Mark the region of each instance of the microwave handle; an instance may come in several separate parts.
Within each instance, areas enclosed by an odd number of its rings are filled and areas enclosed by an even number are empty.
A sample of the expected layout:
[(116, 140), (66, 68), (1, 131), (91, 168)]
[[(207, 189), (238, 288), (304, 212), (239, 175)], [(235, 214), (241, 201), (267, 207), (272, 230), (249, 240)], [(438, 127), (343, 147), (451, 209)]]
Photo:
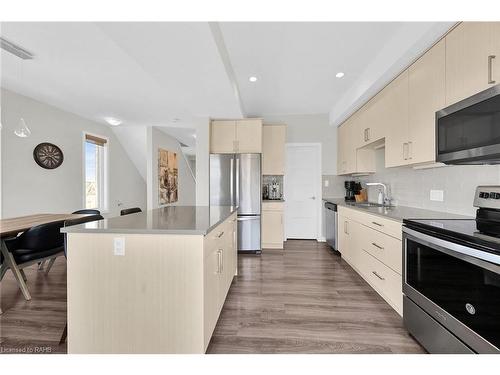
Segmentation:
[(492, 63), (494, 58), (495, 60), (496, 56), (494, 55), (489, 55), (488, 58), (488, 84), (495, 84), (496, 82), (496, 81), (492, 79)]

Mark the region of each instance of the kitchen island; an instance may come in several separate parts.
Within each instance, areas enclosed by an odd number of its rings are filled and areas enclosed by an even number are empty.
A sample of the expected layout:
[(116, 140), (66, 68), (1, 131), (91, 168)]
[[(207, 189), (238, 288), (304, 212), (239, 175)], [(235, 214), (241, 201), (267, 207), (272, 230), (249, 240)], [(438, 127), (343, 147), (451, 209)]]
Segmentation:
[(237, 207), (227, 206), (169, 206), (140, 213), (64, 228), (67, 234), (68, 254), (68, 353), (204, 353), (209, 343), (237, 267)]

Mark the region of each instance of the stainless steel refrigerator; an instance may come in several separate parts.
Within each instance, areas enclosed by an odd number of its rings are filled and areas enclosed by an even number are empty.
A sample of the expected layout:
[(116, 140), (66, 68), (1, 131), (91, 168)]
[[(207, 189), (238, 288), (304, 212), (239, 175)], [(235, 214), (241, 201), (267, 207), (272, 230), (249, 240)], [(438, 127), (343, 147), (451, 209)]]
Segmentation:
[(210, 205), (239, 205), (237, 218), (238, 222), (238, 251), (243, 252), (261, 253), (261, 154), (210, 154)]

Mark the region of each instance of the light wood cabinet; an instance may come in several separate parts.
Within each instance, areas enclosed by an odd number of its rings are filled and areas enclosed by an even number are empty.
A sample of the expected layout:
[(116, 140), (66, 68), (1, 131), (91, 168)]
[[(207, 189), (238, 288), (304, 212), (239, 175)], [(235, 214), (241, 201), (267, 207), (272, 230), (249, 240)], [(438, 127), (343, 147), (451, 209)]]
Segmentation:
[(263, 125), (261, 119), (246, 119), (236, 121), (236, 143), (237, 153), (262, 153), (262, 131)]
[(455, 28), (349, 118), (338, 129), (338, 175), (375, 172), (374, 157), (371, 148), (380, 144), (376, 141), (385, 139), (385, 167), (392, 167), (435, 163), (435, 112), (447, 106), (492, 86), (500, 83), (500, 22), (463, 22)]
[(492, 58), (489, 56), (495, 56), (495, 46), (498, 36), (494, 35), (498, 28), (498, 23), (486, 22), (464, 22), (459, 25), (446, 36), (446, 104), (449, 105), (457, 102), (494, 85), (491, 81), (499, 56)]
[(391, 167), (408, 164), (409, 152), (408, 137), (409, 139), (408, 124), (408, 108), (409, 104), (408, 75), (408, 70), (406, 70), (387, 86), (386, 91), (387, 98), (390, 108), (386, 115), (387, 127), (388, 132), (385, 138), (385, 167)]
[(359, 140), (356, 136), (359, 126), (358, 124), (359, 118), (357, 114), (352, 116), (337, 129), (337, 174), (341, 175), (359, 173), (357, 174), (371, 173), (375, 171), (375, 159), (373, 150), (365, 149), (360, 149), (358, 144)]
[[(236, 244), (236, 211), (206, 235), (196, 234), (135, 233), (95, 233), (91, 232), (67, 233), (68, 251), (68, 338), (68, 352), (72, 354), (177, 353), (205, 353), (236, 270), (237, 249)], [(114, 250), (116, 237), (122, 238), (126, 247), (123, 254), (118, 255)]]
[(409, 113), (408, 136), (408, 164), (427, 163), (435, 162), (435, 112), (445, 107), (445, 41), (441, 40), (409, 68)]
[(263, 136), (262, 143), (262, 175), (284, 175), (285, 167), (285, 155), (286, 133), (286, 125), (264, 125), (262, 129)]
[(243, 119), (241, 120), (212, 120), (210, 127), (210, 153), (262, 153), (262, 119)]
[(284, 203), (282, 202), (263, 202), (262, 207), (262, 248), (283, 249), (284, 229), (283, 225)]
[(235, 153), (236, 147), (236, 121), (228, 120), (215, 120), (211, 122), (210, 143), (210, 153)]
[(338, 246), (344, 260), (350, 265), (400, 314), (402, 314), (402, 279), (401, 275), (402, 263), (402, 247), (401, 234), (402, 228), (401, 223), (344, 207), (338, 207), (339, 228), (338, 226), (339, 241)]

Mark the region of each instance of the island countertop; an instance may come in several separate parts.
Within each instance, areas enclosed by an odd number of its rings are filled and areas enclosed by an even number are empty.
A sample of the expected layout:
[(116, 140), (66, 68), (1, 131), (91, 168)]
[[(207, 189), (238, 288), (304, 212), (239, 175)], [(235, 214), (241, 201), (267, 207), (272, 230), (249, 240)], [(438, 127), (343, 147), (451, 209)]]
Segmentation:
[(206, 235), (215, 227), (226, 219), (237, 210), (237, 206), (167, 206), (147, 211), (123, 216), (114, 217), (102, 220), (63, 228), (61, 231), (67, 233), (111, 233), (134, 234), (173, 234), (196, 235)]

